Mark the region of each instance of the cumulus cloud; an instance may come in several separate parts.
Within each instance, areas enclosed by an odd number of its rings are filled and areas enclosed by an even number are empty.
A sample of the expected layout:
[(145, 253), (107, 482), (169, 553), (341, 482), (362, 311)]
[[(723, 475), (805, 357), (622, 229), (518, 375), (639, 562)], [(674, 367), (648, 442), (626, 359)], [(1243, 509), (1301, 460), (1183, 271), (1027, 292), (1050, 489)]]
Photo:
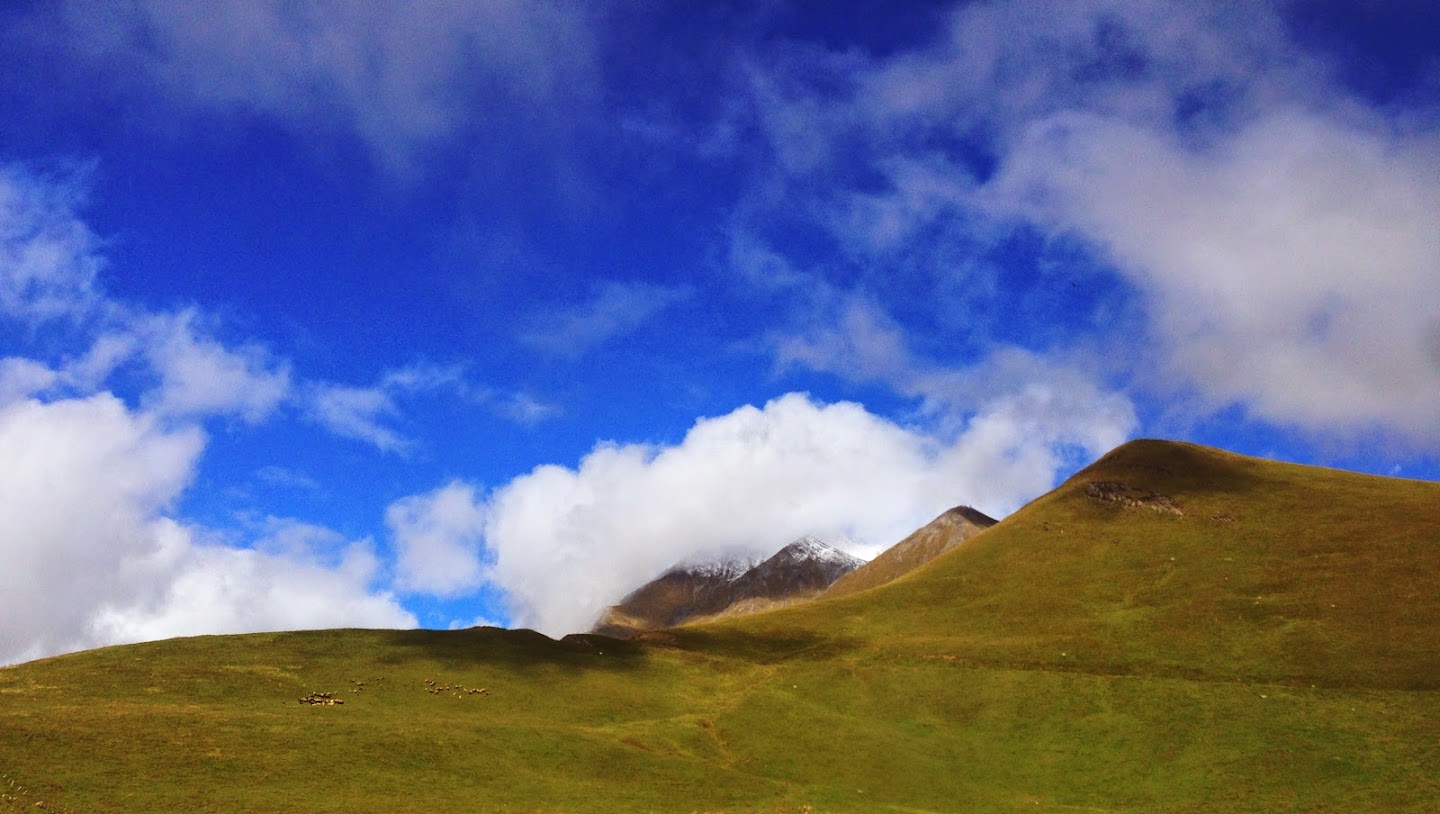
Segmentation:
[(1094, 116), (1072, 115), (1036, 123), (990, 191), (993, 204), (1054, 229), (1076, 232), (1100, 246), (1146, 296), (1153, 334), (1163, 346), (1170, 371), (1214, 405), (1245, 404), (1259, 417), (1314, 429), (1386, 427), (1429, 440), (1440, 438), (1440, 371), (1434, 345), (1440, 323), (1440, 232), (1434, 229), (1440, 194), (1440, 134), (1402, 134), (1379, 125), (1299, 110), (1279, 110), (1250, 122), (1231, 136), (1203, 150), (1186, 145), (1169, 132), (1130, 126)]
[(205, 441), (199, 429), (168, 427), (152, 415), (133, 412), (109, 393), (45, 403), (28, 398), (0, 408), (0, 536), (0, 592), (7, 598), (6, 611), (0, 618), (0, 664), (88, 647), (179, 634), (342, 625), (411, 626), (415, 620), (386, 594), (373, 590), (377, 565), (366, 544), (347, 545), (340, 554), (321, 554), (314, 545), (297, 545), (299, 539), (319, 540), (315, 534), (276, 534), (253, 549), (205, 541), (205, 534), (172, 518), (174, 503), (191, 481)]
[[(947, 439), (895, 424), (851, 403), (822, 405), (798, 393), (697, 423), (677, 446), (600, 445), (574, 468), (546, 465), (499, 488), (484, 503), (486, 549), (494, 561), (488, 576), (507, 593), (514, 623), (557, 635), (586, 629), (606, 606), (678, 561), (739, 550), (768, 554), (803, 533), (845, 541), (854, 553), (871, 557), (954, 504), (969, 503), (1000, 516), (1051, 486), (1076, 445), (1089, 457), (1124, 439), (1133, 416), (1061, 416), (1075, 406), (1055, 391), (1034, 391), (999, 397), (978, 412), (959, 435)], [(1088, 420), (1094, 423), (1080, 432), (1056, 432), (1055, 426), (1076, 426)]]
[(486, 513), (477, 500), (473, 487), (456, 481), (427, 494), (406, 497), (390, 505), (386, 512), (386, 520), (396, 552), (395, 583), (399, 590), (440, 596), (455, 596), (477, 588), (483, 583), (484, 569), (481, 554)]
[[(268, 541), (260, 540), (258, 548), (241, 548), (193, 541), (185, 529), (169, 526), (181, 550), (145, 602), (102, 605), (90, 623), (90, 635), (101, 642), (128, 642), (192, 635), (342, 627), (411, 628), (417, 620), (387, 592), (374, 590), (380, 563), (367, 542), (347, 543), (334, 564), (288, 546), (280, 552), (267, 551)], [(325, 536), (339, 536), (326, 530)]]
[(132, 574), (139, 563), (170, 558), (177, 534), (162, 515), (189, 481), (204, 441), (196, 430), (166, 431), (148, 417), (132, 415), (116, 398), (104, 395), (45, 404), (27, 399), (0, 410), (0, 492), (0, 538), (5, 566), (0, 572), (7, 608), (0, 622), (0, 662), (77, 647), (91, 640), (89, 626), (96, 607), (105, 601), (132, 602), (144, 591)]

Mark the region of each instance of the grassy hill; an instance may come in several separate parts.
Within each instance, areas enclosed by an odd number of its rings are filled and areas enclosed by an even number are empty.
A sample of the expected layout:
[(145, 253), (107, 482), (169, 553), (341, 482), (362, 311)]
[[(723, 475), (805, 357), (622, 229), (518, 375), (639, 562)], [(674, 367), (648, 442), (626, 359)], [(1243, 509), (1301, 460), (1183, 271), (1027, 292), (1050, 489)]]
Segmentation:
[[(1101, 812), (1433, 811), (1440, 796), (1440, 484), (1389, 479), (1256, 460), (1189, 445), (1138, 441), (1118, 449), (1024, 509), (911, 574), (873, 590), (703, 626), (649, 634), (631, 642), (582, 635), (555, 642), (527, 632), (331, 631), (187, 639), (91, 651), (0, 671), (0, 811), (148, 812), (331, 811)], [(299, 697), (329, 692), (341, 705), (301, 704)]]

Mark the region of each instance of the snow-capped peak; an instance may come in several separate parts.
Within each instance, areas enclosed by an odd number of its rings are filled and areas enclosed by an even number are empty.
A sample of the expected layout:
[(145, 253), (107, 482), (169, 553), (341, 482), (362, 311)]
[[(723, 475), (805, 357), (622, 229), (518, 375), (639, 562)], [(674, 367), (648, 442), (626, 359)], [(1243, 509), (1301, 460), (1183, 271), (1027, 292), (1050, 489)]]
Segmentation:
[(820, 562), (840, 564), (852, 568), (858, 567), (865, 562), (813, 536), (805, 535), (795, 540), (783, 548), (776, 556), (783, 556), (793, 561), (812, 560)]
[(710, 558), (695, 559), (672, 568), (670, 574), (685, 574), (707, 579), (720, 579), (733, 581), (762, 562), (763, 558), (747, 553), (733, 552)]

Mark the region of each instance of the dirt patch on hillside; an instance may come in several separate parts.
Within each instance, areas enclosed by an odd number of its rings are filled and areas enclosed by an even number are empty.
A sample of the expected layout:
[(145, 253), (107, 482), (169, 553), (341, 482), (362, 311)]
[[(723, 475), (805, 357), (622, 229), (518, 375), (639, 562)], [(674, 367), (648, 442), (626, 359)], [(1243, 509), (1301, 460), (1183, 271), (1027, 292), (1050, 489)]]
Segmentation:
[(1088, 484), (1085, 489), (1086, 496), (1099, 502), (1114, 503), (1128, 509), (1145, 509), (1161, 513), (1182, 516), (1183, 512), (1173, 499), (1165, 495), (1114, 481), (1100, 481)]

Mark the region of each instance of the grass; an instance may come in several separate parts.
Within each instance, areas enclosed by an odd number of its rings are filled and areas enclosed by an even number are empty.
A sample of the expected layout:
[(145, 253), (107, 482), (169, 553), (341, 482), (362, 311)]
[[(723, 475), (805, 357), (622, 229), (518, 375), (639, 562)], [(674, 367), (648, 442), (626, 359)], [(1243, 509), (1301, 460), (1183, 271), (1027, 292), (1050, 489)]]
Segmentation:
[[(145, 812), (700, 811), (727, 812), (931, 811), (1021, 812), (1432, 811), (1440, 787), (1440, 486), (1263, 462), (1185, 445), (1142, 442), (1122, 447), (1046, 497), (909, 576), (869, 592), (622, 642), (587, 635), (556, 642), (524, 631), (337, 631), (194, 638), (92, 651), (0, 670), (0, 771), (26, 791), (0, 803), (3, 811)], [(1135, 505), (1092, 497), (1092, 483), (1122, 483)], [(306, 706), (297, 700), (312, 692), (332, 692), (344, 705)], [(1164, 496), (1181, 514), (1150, 508)]]

